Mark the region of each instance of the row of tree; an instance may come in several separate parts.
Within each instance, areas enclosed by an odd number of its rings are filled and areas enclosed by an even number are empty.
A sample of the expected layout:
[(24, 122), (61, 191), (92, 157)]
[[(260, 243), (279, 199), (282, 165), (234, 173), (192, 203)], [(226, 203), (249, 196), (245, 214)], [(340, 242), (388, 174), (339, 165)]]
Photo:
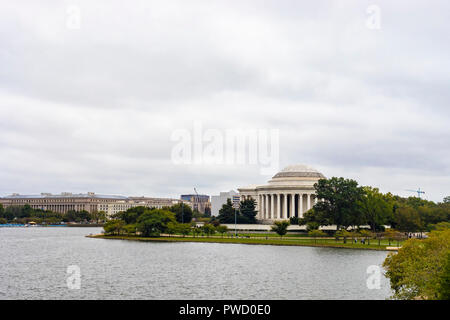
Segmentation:
[(213, 225), (208, 223), (200, 227), (196, 227), (195, 223), (191, 224), (192, 214), (194, 214), (188, 206), (178, 204), (171, 207), (167, 207), (162, 209), (149, 208), (145, 207), (137, 207), (131, 208), (123, 212), (118, 213), (110, 220), (105, 223), (104, 228), (106, 234), (115, 235), (120, 235), (125, 234), (129, 235), (138, 234), (144, 237), (158, 237), (162, 234), (176, 234), (185, 236), (191, 233), (195, 236), (200, 234), (211, 235), (217, 232), (223, 234), (228, 231), (227, 226), (222, 226), (215, 220)]
[(5, 209), (0, 203), (0, 224), (8, 223), (27, 223), (31, 221), (44, 224), (57, 224), (63, 222), (96, 222), (98, 223), (106, 220), (106, 213), (102, 211), (98, 211), (90, 213), (84, 210), (80, 211), (70, 210), (66, 213), (53, 212), (48, 210), (36, 209), (32, 208), (30, 205), (26, 204), (22, 206), (9, 206)]
[(219, 211), (219, 215), (216, 217), (212, 217), (211, 222), (217, 221), (223, 224), (231, 224), (236, 222), (238, 224), (252, 224), (256, 223), (256, 217), (257, 213), (256, 208), (256, 203), (254, 199), (247, 199), (240, 202), (238, 209), (234, 208), (230, 198), (228, 198), (226, 203), (222, 207)]
[(316, 229), (321, 225), (336, 225), (338, 229), (365, 225), (369, 225), (372, 231), (380, 231), (384, 225), (389, 225), (397, 230), (407, 232), (431, 231), (437, 223), (450, 221), (450, 197), (445, 198), (442, 203), (436, 203), (415, 197), (404, 198), (387, 193), (383, 194), (376, 188), (359, 186), (355, 180), (334, 177), (330, 179), (321, 179), (314, 186), (319, 201), (297, 222), (301, 225), (307, 225), (309, 229)]

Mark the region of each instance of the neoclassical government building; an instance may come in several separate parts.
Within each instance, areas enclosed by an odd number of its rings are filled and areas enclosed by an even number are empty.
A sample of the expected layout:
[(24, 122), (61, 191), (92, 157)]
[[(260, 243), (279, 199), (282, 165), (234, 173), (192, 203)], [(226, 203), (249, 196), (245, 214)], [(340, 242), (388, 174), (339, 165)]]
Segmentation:
[(325, 178), (325, 176), (313, 168), (305, 165), (292, 165), (285, 168), (274, 176), (266, 185), (256, 185), (240, 188), (238, 188), (241, 200), (253, 198), (257, 203), (257, 219), (263, 222), (271, 222), (275, 220), (286, 220), (292, 217), (302, 217), (304, 212), (308, 211), (317, 201), (315, 194), (314, 184), (320, 179)]

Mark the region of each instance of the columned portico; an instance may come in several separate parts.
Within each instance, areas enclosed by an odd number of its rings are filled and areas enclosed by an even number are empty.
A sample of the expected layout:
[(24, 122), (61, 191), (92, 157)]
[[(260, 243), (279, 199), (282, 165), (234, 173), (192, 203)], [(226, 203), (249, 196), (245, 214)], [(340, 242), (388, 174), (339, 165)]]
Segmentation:
[(267, 185), (260, 185), (243, 188), (238, 188), (242, 199), (255, 199), (257, 203), (257, 211), (258, 209), (257, 219), (263, 222), (270, 222), (274, 220), (286, 220), (292, 217), (302, 218), (304, 213), (312, 208), (318, 201), (315, 192), (314, 185), (320, 179), (325, 178), (321, 173), (310, 167), (302, 165), (296, 165), (287, 167), (273, 177)]

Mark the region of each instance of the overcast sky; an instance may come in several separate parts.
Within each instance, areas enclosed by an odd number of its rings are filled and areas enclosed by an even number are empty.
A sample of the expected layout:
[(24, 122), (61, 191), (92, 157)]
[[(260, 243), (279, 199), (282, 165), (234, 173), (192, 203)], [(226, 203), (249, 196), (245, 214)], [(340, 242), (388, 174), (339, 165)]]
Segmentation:
[(278, 129), (280, 170), (287, 165), (301, 163), (315, 167), (328, 177), (342, 176), (404, 196), (414, 195), (404, 189), (423, 188), (429, 200), (440, 201), (450, 193), (450, 30), (449, 23), (450, 1), (301, 1), (297, 0), (251, 1), (178, 0), (146, 1), (14, 1), (0, 0), (0, 197), (15, 192), (26, 194), (93, 191), (98, 193), (174, 197), (197, 190), (209, 195), (247, 185), (264, 183), (273, 175), (262, 175), (258, 164), (176, 164), (170, 156), (175, 143), (170, 139), (175, 130), (193, 130), (195, 120), (206, 129), (226, 130), (244, 128), (265, 130)]

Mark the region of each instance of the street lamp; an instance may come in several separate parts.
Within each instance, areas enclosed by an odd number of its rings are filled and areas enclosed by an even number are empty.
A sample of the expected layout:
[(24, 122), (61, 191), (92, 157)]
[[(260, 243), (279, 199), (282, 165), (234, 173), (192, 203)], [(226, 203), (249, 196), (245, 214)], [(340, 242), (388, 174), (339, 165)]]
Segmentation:
[(234, 212), (235, 210), (235, 237), (237, 237), (237, 225), (236, 227), (237, 219), (236, 211), (237, 211), (235, 208)]

